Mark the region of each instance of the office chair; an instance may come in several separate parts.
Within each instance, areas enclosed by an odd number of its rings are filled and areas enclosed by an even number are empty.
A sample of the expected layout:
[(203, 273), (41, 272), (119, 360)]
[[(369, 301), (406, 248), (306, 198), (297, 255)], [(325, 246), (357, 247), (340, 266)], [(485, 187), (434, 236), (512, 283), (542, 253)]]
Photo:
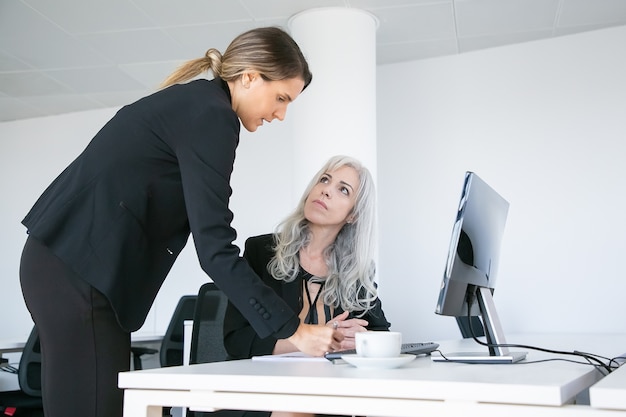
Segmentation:
[(0, 412), (4, 415), (10, 415), (32, 417), (43, 417), (43, 408), (41, 394), (41, 355), (39, 337), (37, 329), (34, 325), (22, 352), (17, 372), (19, 386), (21, 390), (15, 391), (0, 392)]
[(193, 320), (197, 296), (195, 295), (186, 295), (181, 297), (178, 302), (160, 346), (159, 350), (149, 348), (132, 346), (131, 350), (133, 358), (133, 365), (135, 370), (143, 369), (142, 364), (141, 356), (148, 354), (154, 354), (159, 352), (160, 367), (183, 365), (184, 322), (184, 320)]
[[(228, 303), (228, 299), (218, 287), (213, 283), (205, 283), (200, 288), (197, 298), (192, 335), (190, 355), (190, 364), (195, 364), (224, 361), (227, 360), (227, 354), (223, 342), (223, 324), (225, 312)], [(240, 417), (243, 413), (242, 411), (232, 410), (221, 410), (214, 412), (195, 412), (188, 410), (187, 417)], [(255, 415), (251, 413), (248, 415)]]
[(184, 325), (184, 321), (189, 320), (193, 320), (197, 301), (197, 295), (187, 295), (180, 298), (167, 329), (160, 349), (160, 363), (162, 367), (183, 365)]
[(205, 363), (223, 361), (227, 359), (227, 354), (224, 347), (223, 340), (223, 324), (225, 312), (228, 300), (221, 290), (213, 283), (205, 283), (200, 288), (197, 298), (192, 336), (190, 355), (190, 364)]

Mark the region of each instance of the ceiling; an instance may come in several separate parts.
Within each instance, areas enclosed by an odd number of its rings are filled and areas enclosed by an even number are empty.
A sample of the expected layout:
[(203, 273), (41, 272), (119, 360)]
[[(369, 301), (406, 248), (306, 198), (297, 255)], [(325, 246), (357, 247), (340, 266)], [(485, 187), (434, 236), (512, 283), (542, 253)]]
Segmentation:
[(397, 62), (464, 53), (481, 49), (553, 37), (626, 24), (626, 0), (169, 0), (0, 0), (0, 122), (101, 108), (122, 106), (152, 92), (161, 80), (185, 60), (200, 57), (211, 46), (223, 51), (236, 35), (252, 27), (277, 25), (287, 29), (288, 18), (301, 11), (318, 7), (343, 7), (365, 9), (379, 19), (377, 34), (377, 60), (379, 65)]

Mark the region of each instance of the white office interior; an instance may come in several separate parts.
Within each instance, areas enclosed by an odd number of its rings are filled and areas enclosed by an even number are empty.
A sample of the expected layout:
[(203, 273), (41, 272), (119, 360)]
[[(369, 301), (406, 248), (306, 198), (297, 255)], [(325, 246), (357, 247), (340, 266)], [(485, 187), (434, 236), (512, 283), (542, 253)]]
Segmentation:
[[(378, 66), (376, 70), (376, 145), (379, 228), (378, 281), (383, 307), (393, 329), (402, 332), (406, 341), (439, 340), (460, 337), (454, 318), (437, 316), (434, 312), (464, 173), (473, 170), (511, 203), (503, 241), (498, 280), (494, 297), (505, 333), (622, 333), (626, 331), (625, 310), (626, 279), (623, 259), (626, 253), (626, 185), (626, 27), (622, 26), (450, 56)], [(51, 180), (85, 147), (91, 137), (118, 109), (112, 108), (0, 123), (1, 242), (2, 308), (0, 323), (2, 338), (26, 338), (32, 325), (21, 295), (18, 276), (20, 254), (26, 235), (21, 219)], [(231, 207), (240, 246), (248, 236), (269, 232), (293, 208), (293, 121), (289, 117), (283, 122), (266, 125), (253, 135), (243, 130), (233, 175)], [(191, 240), (166, 281), (140, 333), (164, 332), (179, 296), (195, 293), (207, 277), (199, 267)], [(351, 84), (352, 74), (343, 72), (341, 79)], [(320, 155), (336, 153), (330, 149), (317, 149)], [(340, 94), (328, 100), (343, 100)], [(325, 114), (316, 115), (322, 124)]]

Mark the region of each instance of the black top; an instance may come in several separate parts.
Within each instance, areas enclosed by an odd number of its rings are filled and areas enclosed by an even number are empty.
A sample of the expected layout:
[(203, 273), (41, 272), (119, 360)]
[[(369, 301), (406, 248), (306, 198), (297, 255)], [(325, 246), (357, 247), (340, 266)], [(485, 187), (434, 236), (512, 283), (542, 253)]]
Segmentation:
[[(302, 280), (304, 275), (300, 274), (294, 281), (288, 282), (274, 279), (267, 269), (267, 265), (274, 255), (274, 239), (272, 234), (266, 234), (246, 239), (244, 257), (265, 283), (273, 289), (278, 295), (284, 299), (295, 314), (299, 314), (302, 309)], [(253, 356), (272, 354), (277, 338), (273, 336), (267, 337), (257, 334), (245, 317), (230, 302), (226, 311), (224, 326), (224, 341), (225, 347), (230, 357), (236, 359), (249, 358)], [(368, 321), (367, 330), (389, 330), (390, 324), (385, 317), (380, 299), (376, 299), (374, 306), (362, 318)], [(335, 307), (334, 314), (339, 316), (343, 311), (340, 307)], [(348, 318), (356, 318), (360, 312), (351, 312)]]
[(228, 85), (220, 80), (198, 80), (164, 89), (123, 108), (99, 131), (86, 148), (54, 181), (42, 195), (23, 221), (30, 234), (47, 246), (75, 272), (109, 299), (122, 327), (131, 332), (141, 327), (164, 279), (192, 232), (201, 267), (237, 306), (262, 336), (289, 337), (297, 329), (299, 319), (281, 298), (263, 283), (239, 255), (239, 249), (231, 243), (236, 239), (236, 231), (230, 226), (233, 216), (228, 206), (231, 190), (229, 183), (239, 139), (240, 123), (232, 108)]

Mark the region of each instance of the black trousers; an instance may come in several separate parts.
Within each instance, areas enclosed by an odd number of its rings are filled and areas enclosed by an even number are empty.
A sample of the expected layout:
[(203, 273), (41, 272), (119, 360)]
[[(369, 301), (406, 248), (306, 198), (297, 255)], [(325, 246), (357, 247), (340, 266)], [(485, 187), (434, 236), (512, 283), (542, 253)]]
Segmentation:
[(46, 247), (32, 237), (28, 237), (23, 251), (20, 268), (20, 279), (25, 302), (39, 331), (42, 354), (42, 389), (45, 417), (122, 417), (123, 391), (117, 388), (118, 373), (130, 369), (130, 334), (121, 328), (107, 298), (81, 279)]

